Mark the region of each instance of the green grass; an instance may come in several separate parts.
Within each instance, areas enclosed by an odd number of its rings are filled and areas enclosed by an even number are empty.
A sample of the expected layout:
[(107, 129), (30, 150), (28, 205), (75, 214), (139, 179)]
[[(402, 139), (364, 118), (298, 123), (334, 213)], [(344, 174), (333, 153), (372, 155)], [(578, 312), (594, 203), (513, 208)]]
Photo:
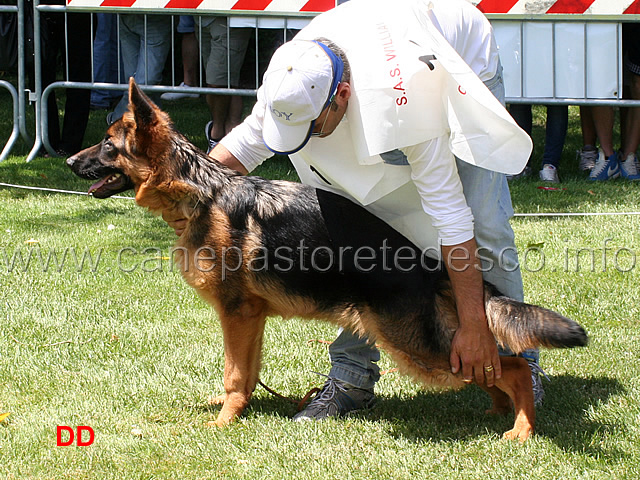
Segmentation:
[[(513, 417), (486, 417), (490, 399), (475, 386), (458, 392), (425, 390), (395, 372), (383, 376), (376, 389), (380, 400), (372, 410), (346, 419), (300, 424), (289, 421), (296, 408), (258, 388), (247, 412), (236, 424), (222, 430), (205, 427), (218, 411), (206, 404), (208, 395), (222, 393), (222, 337), (214, 312), (189, 289), (166, 258), (175, 237), (165, 224), (128, 200), (108, 200), (0, 187), (0, 320), (0, 412), (11, 412), (0, 425), (0, 478), (17, 479), (213, 479), (311, 478), (366, 479), (452, 478), (477, 479), (639, 478), (640, 474), (640, 332), (638, 253), (640, 220), (639, 216), (518, 218), (513, 221), (518, 247), (526, 256), (523, 272), (527, 299), (569, 315), (587, 328), (592, 340), (586, 349), (543, 352), (542, 364), (553, 381), (546, 383), (546, 400), (538, 410), (537, 433), (523, 446), (499, 438), (513, 423)], [(575, 109), (561, 169), (564, 191), (542, 191), (535, 179), (518, 180), (511, 185), (517, 212), (555, 211), (618, 212), (640, 210), (640, 185), (619, 181), (595, 185), (580, 178), (573, 155), (580, 142)], [(262, 380), (278, 391), (297, 398), (324, 380), (311, 372), (328, 372), (327, 347), (307, 340), (335, 338), (335, 329), (322, 323), (272, 320), (266, 329)], [(25, 164), (26, 145), (19, 145), (14, 156), (0, 165), (0, 182), (85, 191), (89, 184), (72, 176), (60, 159), (39, 158)], [(177, 125), (197, 144), (204, 146), (203, 127), (208, 115), (202, 100), (168, 108)], [(95, 443), (89, 447), (56, 447), (57, 425), (89, 425), (95, 430)], [(261, 167), (260, 173), (271, 178), (296, 178), (287, 160), (279, 159)], [(97, 141), (104, 134), (104, 112), (93, 112), (86, 143)], [(44, 262), (52, 251), (59, 263), (66, 250), (66, 264), (39, 265), (38, 251)], [(543, 110), (536, 109), (535, 139), (541, 140)], [(73, 263), (73, 254), (92, 254), (82, 268)], [(31, 250), (31, 263), (10, 265), (17, 251), (26, 259)], [(385, 355), (380, 367), (394, 367)], [(7, 123), (0, 123), (0, 132), (8, 131)]]

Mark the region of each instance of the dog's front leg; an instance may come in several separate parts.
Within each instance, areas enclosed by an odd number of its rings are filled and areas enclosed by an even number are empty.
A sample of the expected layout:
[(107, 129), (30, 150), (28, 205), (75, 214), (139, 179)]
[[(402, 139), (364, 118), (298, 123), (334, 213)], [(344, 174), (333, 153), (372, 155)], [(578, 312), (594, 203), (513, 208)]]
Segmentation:
[(215, 426), (222, 427), (234, 421), (235, 417), (240, 416), (247, 405), (258, 381), (260, 366), (261, 351), (265, 321), (265, 315), (258, 304), (252, 302), (241, 307), (235, 314), (220, 316), (223, 330), (225, 359), (224, 379), (225, 397), (217, 397), (218, 403), (223, 402), (223, 406), (215, 422)]

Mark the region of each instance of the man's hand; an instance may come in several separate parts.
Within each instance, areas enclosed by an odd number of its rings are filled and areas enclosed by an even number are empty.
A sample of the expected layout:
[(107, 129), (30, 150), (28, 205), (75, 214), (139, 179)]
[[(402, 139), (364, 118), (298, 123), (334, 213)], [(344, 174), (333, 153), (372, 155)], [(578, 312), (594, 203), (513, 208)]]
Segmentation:
[(168, 210), (163, 210), (162, 215), (163, 220), (172, 228), (173, 228), (177, 236), (181, 236), (187, 226), (188, 219), (183, 216), (183, 214), (176, 209), (166, 209)]
[(459, 372), (462, 367), (463, 382), (470, 383), (475, 379), (477, 384), (482, 385), (486, 383), (487, 388), (494, 386), (495, 380), (501, 377), (501, 365), (494, 337), (487, 328), (459, 328), (454, 336), (451, 347), (450, 363), (454, 374)]

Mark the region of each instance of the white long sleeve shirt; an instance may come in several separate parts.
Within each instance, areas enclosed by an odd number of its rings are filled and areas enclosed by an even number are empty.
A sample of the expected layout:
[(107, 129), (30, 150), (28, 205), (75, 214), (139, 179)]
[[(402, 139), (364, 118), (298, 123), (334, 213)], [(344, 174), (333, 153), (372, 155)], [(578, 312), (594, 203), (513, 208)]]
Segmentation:
[[(472, 77), (481, 85), (477, 75), (488, 80), (495, 75), (499, 60), (490, 25), (482, 14), (464, 0), (399, 0), (392, 2), (372, 0), (353, 0), (317, 17), (297, 35), (297, 39), (330, 38), (344, 50), (352, 68), (352, 95), (344, 119), (332, 134), (324, 138), (312, 138), (304, 148), (290, 157), (302, 181), (349, 197), (389, 223), (423, 249), (462, 243), (473, 238), (473, 217), (464, 197), (452, 150), (461, 145), (470, 154), (464, 160), (481, 165), (483, 161), (495, 162), (489, 153), (494, 149), (488, 130), (499, 133), (490, 116), (473, 104), (478, 121), (454, 105), (474, 86), (466, 82), (464, 90), (455, 83), (435, 59), (435, 70), (416, 60), (422, 52), (433, 51), (442, 62), (445, 56), (451, 57), (448, 70), (469, 70), (468, 63), (478, 70)], [(222, 144), (250, 171), (272, 155), (262, 141), (262, 126), (265, 110), (264, 91), (259, 89), (257, 102), (250, 116), (222, 140)], [(444, 33), (447, 42), (469, 59), (464, 65), (454, 52), (441, 52), (443, 46), (432, 36)], [(388, 161), (387, 151), (402, 152), (407, 158), (398, 164)], [(485, 102), (497, 102), (488, 91), (480, 93)], [(401, 90), (413, 109), (403, 108), (405, 104), (399, 95)], [(520, 165), (504, 165), (505, 170), (519, 171)], [(511, 134), (512, 120), (505, 130), (506, 139)], [(467, 117), (474, 122), (470, 136)], [(457, 127), (462, 130), (456, 137), (451, 130)], [(396, 78), (389, 78), (396, 70), (402, 73)], [(498, 134), (494, 141), (505, 144)], [(509, 115), (497, 121), (509, 122)], [(490, 104), (489, 110), (503, 107)], [(425, 36), (421, 35), (425, 28), (431, 32)], [(380, 51), (376, 59), (376, 41)]]

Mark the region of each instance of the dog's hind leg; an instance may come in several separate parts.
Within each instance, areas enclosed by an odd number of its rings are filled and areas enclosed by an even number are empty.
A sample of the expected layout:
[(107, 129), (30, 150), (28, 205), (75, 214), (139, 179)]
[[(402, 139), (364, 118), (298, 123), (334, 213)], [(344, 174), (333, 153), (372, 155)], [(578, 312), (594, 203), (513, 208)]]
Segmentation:
[[(265, 322), (265, 317), (261, 300), (256, 299), (242, 305), (234, 315), (221, 315), (221, 321), (224, 339), (225, 366), (224, 373), (224, 384), (225, 392), (222, 409), (214, 423), (217, 427), (221, 427), (233, 422), (236, 417), (242, 414), (248, 403), (258, 381), (260, 367), (261, 351)], [(217, 397), (217, 403), (221, 403), (223, 397)]]
[[(513, 403), (516, 417), (513, 429), (504, 433), (504, 438), (509, 439), (517, 439), (522, 443), (530, 436), (534, 429), (535, 423), (535, 414), (534, 401), (530, 369), (527, 363), (523, 358), (517, 357), (501, 357), (502, 373), (502, 377), (496, 380), (496, 387), (508, 395)], [(503, 405), (504, 398), (498, 401)], [(495, 401), (496, 397), (490, 392)]]
[(487, 392), (492, 399), (492, 408), (484, 412), (487, 414), (506, 415), (512, 411), (512, 404), (509, 396), (503, 391), (496, 387), (488, 387), (484, 385), (481, 385), (481, 388)]

